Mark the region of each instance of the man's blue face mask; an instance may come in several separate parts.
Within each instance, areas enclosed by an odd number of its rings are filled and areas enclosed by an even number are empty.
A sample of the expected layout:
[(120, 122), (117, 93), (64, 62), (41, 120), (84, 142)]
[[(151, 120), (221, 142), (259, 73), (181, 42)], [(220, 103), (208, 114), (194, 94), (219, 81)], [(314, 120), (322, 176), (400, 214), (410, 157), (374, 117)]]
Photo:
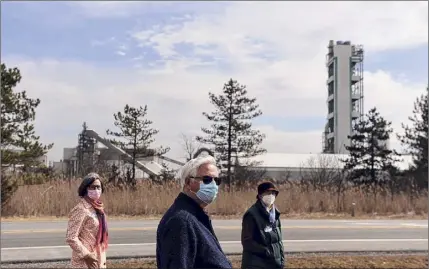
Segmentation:
[(196, 195), (203, 203), (208, 204), (212, 203), (216, 198), (218, 193), (218, 186), (221, 182), (219, 178), (212, 177), (208, 176), (205, 176), (201, 177), (193, 177), (196, 179), (200, 179), (200, 186), (199, 190), (195, 193)]

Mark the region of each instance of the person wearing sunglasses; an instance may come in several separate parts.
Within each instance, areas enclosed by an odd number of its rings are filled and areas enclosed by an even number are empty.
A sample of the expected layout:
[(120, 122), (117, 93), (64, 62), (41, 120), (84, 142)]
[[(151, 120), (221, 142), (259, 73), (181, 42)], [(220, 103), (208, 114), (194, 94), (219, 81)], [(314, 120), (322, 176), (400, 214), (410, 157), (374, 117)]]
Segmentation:
[(242, 222), (242, 229), (241, 240), (243, 248), (242, 261), (242, 269), (257, 269), (267, 268), (277, 269), (284, 268), (285, 264), (284, 249), (282, 239), (281, 223), (280, 218), (280, 213), (275, 206), (274, 202), (279, 193), (275, 185), (270, 182), (264, 182), (258, 185), (256, 198), (257, 200), (244, 214)]
[(221, 182), (215, 159), (211, 156), (204, 156), (195, 158), (187, 162), (181, 169), (178, 174), (182, 190), (173, 203), (163, 216), (158, 226), (157, 233), (156, 253), (157, 259), (157, 268), (162, 269), (193, 268), (232, 268), (231, 264), (224, 253), (215, 234), (211, 220), (205, 210), (207, 206), (214, 202), (218, 194), (219, 186)]
[(108, 234), (106, 216), (104, 212), (103, 202), (99, 199), (104, 190), (103, 184), (100, 176), (95, 173), (89, 173), (83, 180), (78, 189), (78, 194), (81, 198), (77, 205), (70, 211), (66, 237), (66, 243), (72, 248), (71, 268), (106, 268), (106, 252), (108, 244)]

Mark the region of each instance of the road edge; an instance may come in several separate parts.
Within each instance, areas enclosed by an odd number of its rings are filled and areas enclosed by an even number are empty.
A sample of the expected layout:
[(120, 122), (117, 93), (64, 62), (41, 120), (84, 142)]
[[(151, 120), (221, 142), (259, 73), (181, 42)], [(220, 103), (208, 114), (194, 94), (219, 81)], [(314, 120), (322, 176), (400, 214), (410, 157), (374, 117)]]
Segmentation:
[[(282, 218), (294, 220), (357, 220), (361, 221), (368, 220), (381, 220), (379, 221), (388, 220), (426, 220), (429, 216), (428, 214), (418, 215), (383, 215), (379, 216), (369, 215), (360, 215), (352, 217), (350, 214), (302, 214), (291, 214), (293, 215), (282, 214)], [(61, 222), (69, 220), (67, 216), (56, 217), (52, 216), (39, 216), (41, 217), (30, 216), (25, 217), (13, 216), (3, 217), (0, 217), (1, 222), (45, 222), (49, 221), (56, 222)], [(136, 220), (144, 221), (151, 220), (159, 221), (163, 215), (149, 216), (145, 215), (139, 216), (114, 215), (109, 217), (109, 220), (119, 221)], [(241, 220), (243, 214), (227, 215), (218, 215), (212, 214), (211, 218), (215, 220)]]

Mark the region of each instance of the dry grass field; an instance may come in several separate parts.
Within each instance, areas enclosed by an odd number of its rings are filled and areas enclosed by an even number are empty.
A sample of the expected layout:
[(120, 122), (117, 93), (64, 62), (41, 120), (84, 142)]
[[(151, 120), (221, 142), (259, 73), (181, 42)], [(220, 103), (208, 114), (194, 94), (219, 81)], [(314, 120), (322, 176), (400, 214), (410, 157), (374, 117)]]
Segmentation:
[[(400, 218), (413, 217), (426, 217), (428, 210), (428, 198), (426, 193), (413, 198), (408, 195), (402, 194), (392, 195), (387, 192), (380, 191), (375, 199), (373, 194), (368, 194), (359, 189), (349, 189), (338, 195), (334, 192), (316, 190), (311, 188), (304, 188), (300, 185), (279, 185), (280, 191), (276, 204), (283, 214), (303, 218), (316, 216), (333, 218), (338, 217), (350, 217), (353, 207), (356, 217), (396, 217)], [(62, 217), (66, 216), (78, 200), (77, 191), (80, 181), (76, 180), (66, 181), (60, 180), (38, 185), (30, 185), (20, 186), (11, 199), (8, 205), (2, 208), (2, 217)], [(121, 216), (128, 217), (135, 216), (142, 217), (162, 215), (171, 204), (181, 189), (174, 183), (159, 184), (147, 182), (138, 183), (136, 190), (122, 189), (115, 187), (107, 187), (103, 197), (109, 216)], [(240, 216), (255, 200), (256, 192), (255, 188), (242, 188), (229, 192), (221, 190), (216, 202), (208, 209), (214, 217), (225, 217)]]

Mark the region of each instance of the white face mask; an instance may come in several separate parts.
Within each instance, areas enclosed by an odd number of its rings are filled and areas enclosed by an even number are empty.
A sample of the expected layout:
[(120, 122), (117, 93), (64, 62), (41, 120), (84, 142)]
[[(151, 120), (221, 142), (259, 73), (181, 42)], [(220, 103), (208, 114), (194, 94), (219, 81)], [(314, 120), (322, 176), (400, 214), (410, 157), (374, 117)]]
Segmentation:
[(262, 196), (262, 200), (263, 202), (266, 206), (270, 206), (274, 204), (275, 200), (275, 198), (276, 198), (274, 194), (270, 194)]

